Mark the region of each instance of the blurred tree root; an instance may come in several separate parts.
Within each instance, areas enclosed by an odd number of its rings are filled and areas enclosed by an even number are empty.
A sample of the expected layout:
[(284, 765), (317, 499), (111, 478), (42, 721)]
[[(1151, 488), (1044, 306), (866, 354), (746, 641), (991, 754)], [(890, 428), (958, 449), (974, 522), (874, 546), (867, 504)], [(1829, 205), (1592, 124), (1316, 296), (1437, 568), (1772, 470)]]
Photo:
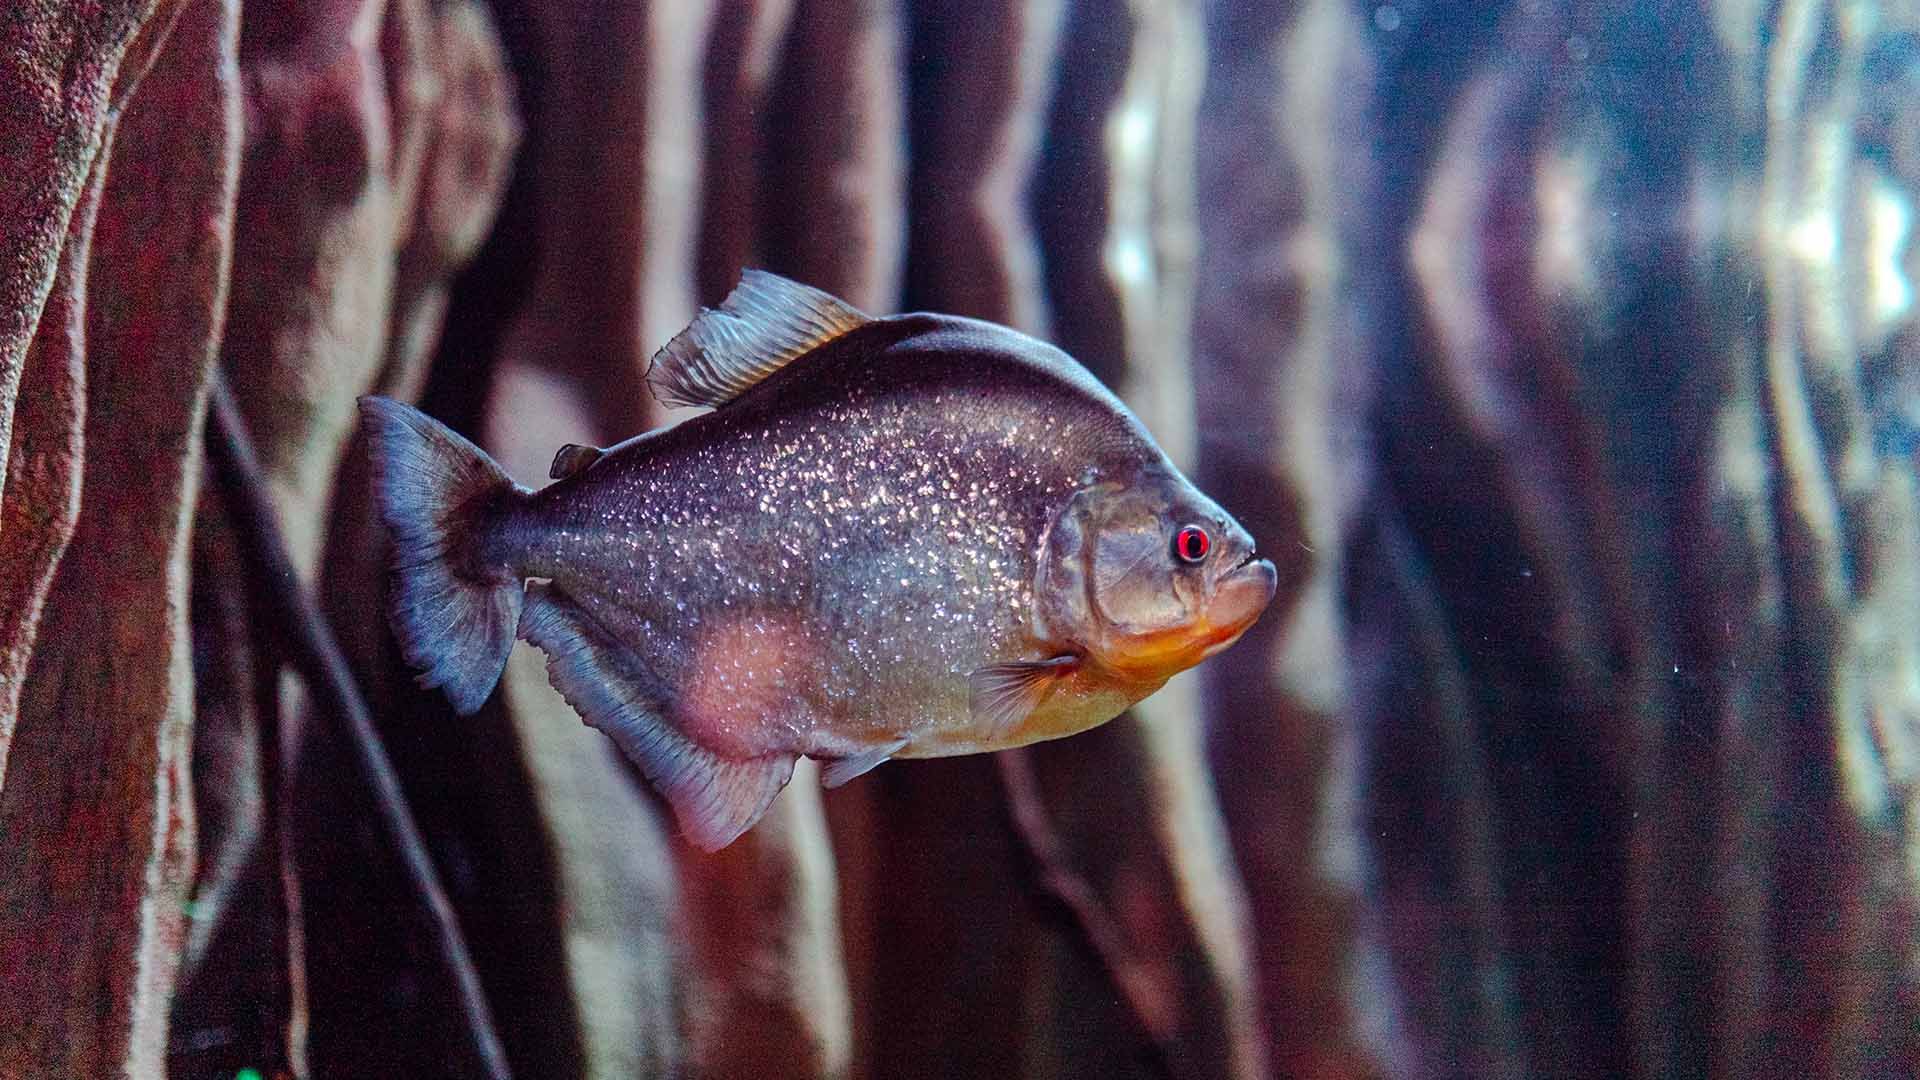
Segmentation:
[[(454, 987), (467, 1022), (468, 1049), (487, 1076), (508, 1076), (507, 1063), (465, 941), (411, 813), (388, 756), (341, 651), (317, 606), (301, 589), (267, 495), (259, 463), (230, 392), (217, 374), (213, 381), (208, 422), (212, 475), (223, 489), (221, 503), (232, 523), (246, 567), (253, 572), (248, 591), (263, 594), (261, 608), (284, 629), (279, 649), (327, 718), (340, 729), (339, 740), (346, 742), (377, 807), (381, 826), (404, 867), (415, 897), (432, 922), (439, 959)], [(284, 769), (271, 766), (281, 755), (262, 760), (263, 802), (277, 806), (284, 798)], [(280, 748), (277, 726), (268, 718), (261, 743)]]

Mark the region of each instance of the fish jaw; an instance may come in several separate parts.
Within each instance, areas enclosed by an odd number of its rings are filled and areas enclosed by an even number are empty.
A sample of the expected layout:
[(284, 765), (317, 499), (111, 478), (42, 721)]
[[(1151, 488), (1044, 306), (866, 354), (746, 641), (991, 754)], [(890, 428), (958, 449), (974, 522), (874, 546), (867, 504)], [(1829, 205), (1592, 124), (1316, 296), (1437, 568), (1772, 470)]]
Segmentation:
[(1195, 664), (1233, 645), (1259, 618), (1270, 604), (1277, 591), (1277, 569), (1272, 562), (1262, 559), (1253, 559), (1222, 577), (1216, 586), (1213, 598), (1203, 619), (1205, 644)]
[(1254, 624), (1269, 605), (1277, 589), (1277, 569), (1265, 559), (1252, 559), (1220, 576), (1200, 616), (1188, 623), (1152, 634), (1133, 636), (1102, 653), (1097, 661), (1124, 683), (1157, 685), (1231, 646)]
[(1067, 736), (1099, 726), (1160, 689), (1170, 677), (1231, 646), (1254, 624), (1269, 605), (1277, 590), (1277, 570), (1269, 560), (1251, 559), (1221, 575), (1201, 618), (1168, 631), (1129, 639), (1122, 648), (1093, 657), (1070, 675), (1021, 723), (1001, 739), (988, 740), (976, 732), (920, 740), (900, 757), (930, 757), (1004, 749)]

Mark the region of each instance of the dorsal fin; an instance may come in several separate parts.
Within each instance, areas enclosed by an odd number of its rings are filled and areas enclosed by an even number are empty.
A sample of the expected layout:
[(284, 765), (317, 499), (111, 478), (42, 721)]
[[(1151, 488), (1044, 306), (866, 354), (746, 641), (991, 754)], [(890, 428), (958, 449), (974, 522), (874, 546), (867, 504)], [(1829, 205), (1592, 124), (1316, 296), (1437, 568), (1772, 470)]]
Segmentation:
[(767, 272), (749, 269), (718, 309), (703, 309), (690, 325), (654, 355), (647, 377), (660, 400), (667, 405), (724, 405), (790, 361), (869, 321), (867, 316), (825, 292)]
[(560, 480), (574, 475), (592, 465), (604, 455), (605, 451), (599, 448), (580, 444), (564, 444), (557, 452), (549, 469), (549, 479)]

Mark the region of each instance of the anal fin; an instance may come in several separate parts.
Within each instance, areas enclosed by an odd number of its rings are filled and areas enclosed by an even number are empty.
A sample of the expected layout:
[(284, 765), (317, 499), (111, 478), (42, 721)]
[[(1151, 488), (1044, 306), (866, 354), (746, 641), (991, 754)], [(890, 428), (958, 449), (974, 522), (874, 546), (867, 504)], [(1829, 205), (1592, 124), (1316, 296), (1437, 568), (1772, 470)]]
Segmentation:
[(839, 787), (884, 763), (907, 744), (907, 740), (901, 739), (857, 754), (828, 761), (824, 764), (821, 774), (822, 786), (829, 789)]
[(725, 847), (759, 820), (780, 790), (791, 780), (797, 756), (778, 754), (742, 759), (723, 756), (690, 739), (670, 722), (671, 700), (641, 661), (550, 586), (530, 586), (520, 624), (520, 635), (547, 653), (549, 678), (555, 687), (588, 724), (606, 733), (668, 802), (689, 841), (708, 852)]

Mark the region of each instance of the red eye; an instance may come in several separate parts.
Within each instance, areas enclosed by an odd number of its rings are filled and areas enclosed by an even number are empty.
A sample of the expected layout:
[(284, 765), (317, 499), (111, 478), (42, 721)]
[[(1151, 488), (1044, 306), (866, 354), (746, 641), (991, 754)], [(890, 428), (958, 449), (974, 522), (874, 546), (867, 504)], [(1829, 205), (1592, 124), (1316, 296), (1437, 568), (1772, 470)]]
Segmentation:
[(1186, 563), (1198, 563), (1204, 560), (1210, 550), (1211, 544), (1209, 535), (1204, 529), (1198, 526), (1189, 525), (1181, 529), (1175, 537), (1174, 548), (1176, 556)]

